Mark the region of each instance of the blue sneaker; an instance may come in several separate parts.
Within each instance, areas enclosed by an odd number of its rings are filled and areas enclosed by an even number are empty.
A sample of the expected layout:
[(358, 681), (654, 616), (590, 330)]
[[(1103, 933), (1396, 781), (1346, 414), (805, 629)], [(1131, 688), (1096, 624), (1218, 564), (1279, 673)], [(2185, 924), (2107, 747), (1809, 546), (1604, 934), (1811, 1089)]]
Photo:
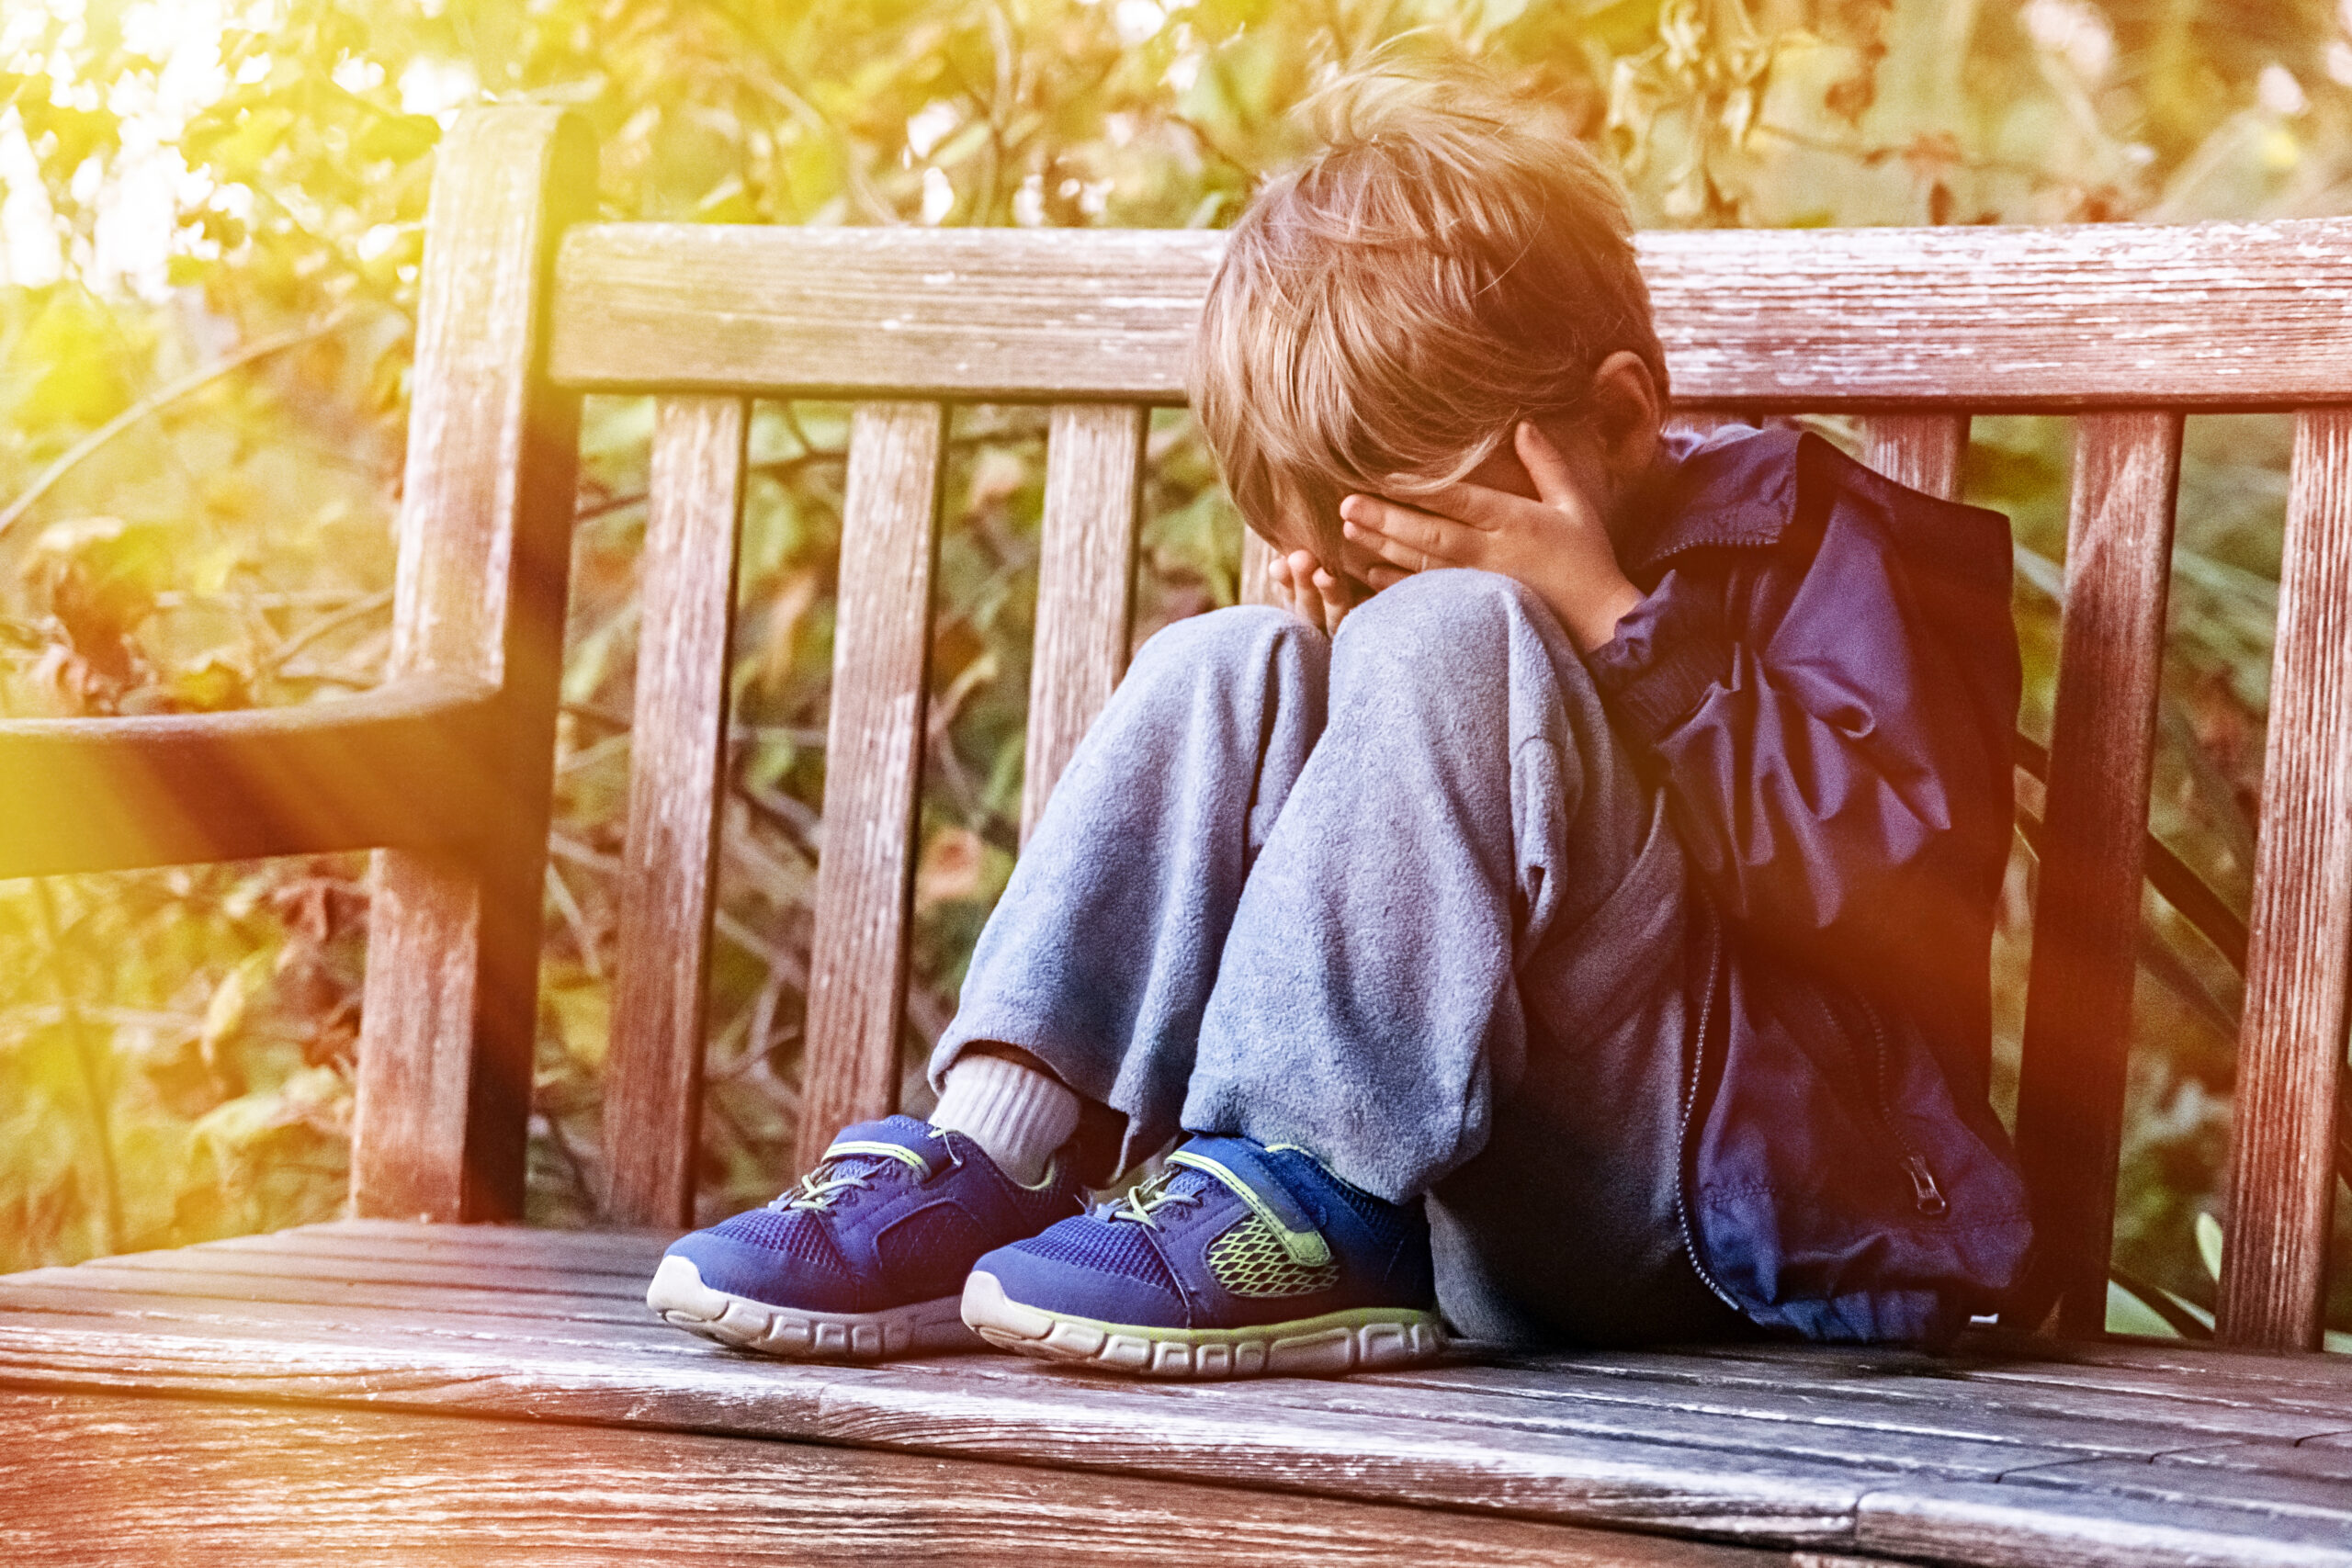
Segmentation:
[(1128, 1196), (979, 1258), (963, 1292), (962, 1319), (991, 1345), (1023, 1354), (1162, 1377), (1212, 1379), (1273, 1374), (1325, 1375), (1420, 1362), (1441, 1349), (1428, 1228), (1419, 1207), (1392, 1204), (1340, 1181), (1302, 1149), (1233, 1137), (1193, 1137), (1170, 1156), (1169, 1169)]
[(648, 1305), (676, 1326), (740, 1348), (786, 1357), (868, 1359), (978, 1347), (958, 1314), (959, 1295), (973, 1260), (990, 1248), (1038, 1232), (1062, 1215), (1083, 1212), (1081, 1189), (1060, 1159), (1034, 1189), (1012, 1181), (973, 1141), (904, 1114), (846, 1128), (800, 1184), (771, 1203), (678, 1239), (669, 1247), (647, 1292)]

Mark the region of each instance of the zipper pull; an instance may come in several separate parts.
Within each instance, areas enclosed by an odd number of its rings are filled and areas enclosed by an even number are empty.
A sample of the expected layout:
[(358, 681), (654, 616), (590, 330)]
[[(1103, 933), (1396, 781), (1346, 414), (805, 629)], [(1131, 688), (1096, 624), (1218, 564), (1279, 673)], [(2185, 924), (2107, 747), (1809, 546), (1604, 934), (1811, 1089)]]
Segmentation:
[(1914, 1154), (1905, 1156), (1904, 1165), (1914, 1186), (1917, 1208), (1922, 1214), (1939, 1218), (1948, 1213), (1949, 1203), (1938, 1186), (1923, 1156)]

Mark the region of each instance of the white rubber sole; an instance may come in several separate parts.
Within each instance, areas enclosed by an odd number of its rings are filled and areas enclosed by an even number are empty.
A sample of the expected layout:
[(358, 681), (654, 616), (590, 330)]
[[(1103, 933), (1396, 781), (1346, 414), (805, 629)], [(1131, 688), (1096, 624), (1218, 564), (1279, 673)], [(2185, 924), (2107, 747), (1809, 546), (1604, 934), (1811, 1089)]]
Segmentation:
[(949, 1296), (870, 1314), (831, 1314), (786, 1308), (722, 1292), (706, 1284), (692, 1259), (673, 1256), (662, 1258), (647, 1291), (647, 1305), (672, 1325), (722, 1344), (779, 1357), (820, 1359), (875, 1359), (934, 1352), (980, 1348), (959, 1314), (959, 1298)]
[(1060, 1362), (1090, 1364), (1146, 1376), (1205, 1381), (1272, 1375), (1324, 1376), (1413, 1365), (1431, 1359), (1444, 1348), (1437, 1314), (1410, 1309), (1359, 1309), (1251, 1328), (1187, 1330), (1120, 1325), (1037, 1308), (1011, 1300), (995, 1276), (977, 1271), (967, 1279), (961, 1304), (962, 1321), (988, 1343), (1001, 1349)]

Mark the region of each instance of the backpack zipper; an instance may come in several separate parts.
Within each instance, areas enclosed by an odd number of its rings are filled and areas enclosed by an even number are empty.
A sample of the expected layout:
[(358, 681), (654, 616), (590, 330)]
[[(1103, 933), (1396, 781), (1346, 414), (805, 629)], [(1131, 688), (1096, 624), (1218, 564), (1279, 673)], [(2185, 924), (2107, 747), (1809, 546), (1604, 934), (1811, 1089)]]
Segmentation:
[(1951, 1208), (1923, 1155), (1910, 1145), (1896, 1130), (1889, 1105), (1886, 1081), (1889, 1053), (1884, 1029), (1879, 1013), (1869, 998), (1858, 991), (1850, 993), (1868, 1021), (1872, 1040), (1871, 1105), (1881, 1127), (1900, 1156), (1900, 1165), (1911, 1181), (1917, 1211), (1928, 1218), (1942, 1218)]
[(1720, 924), (1711, 907), (1702, 898), (1696, 902), (1707, 927), (1709, 941), (1708, 979), (1702, 995), (1679, 1120), (1676, 1145), (1676, 1200), (1677, 1218), (1685, 1255), (1702, 1284), (1730, 1309), (1747, 1315), (1739, 1303), (1709, 1269), (1696, 1244), (1688, 1190), (1688, 1173), (1690, 1163), (1690, 1134), (1703, 1078), (1703, 1064), (1709, 1023), (1721, 971), (1724, 943)]

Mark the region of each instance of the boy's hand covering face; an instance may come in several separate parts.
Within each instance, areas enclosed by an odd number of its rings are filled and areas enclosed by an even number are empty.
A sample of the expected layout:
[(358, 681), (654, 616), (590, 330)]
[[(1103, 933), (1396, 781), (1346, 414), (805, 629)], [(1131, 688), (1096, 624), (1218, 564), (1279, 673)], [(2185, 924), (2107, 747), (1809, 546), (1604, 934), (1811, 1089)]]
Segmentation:
[(1514, 448), (1537, 493), (1534, 499), (1464, 480), (1409, 505), (1378, 496), (1352, 493), (1340, 505), (1345, 539), (1376, 558), (1363, 575), (1376, 592), (1416, 572), (1441, 568), (1470, 568), (1498, 572), (1523, 583), (1547, 604), (1581, 651), (1589, 652), (1611, 641), (1618, 619), (1643, 597), (1619, 567), (1606, 525), (1606, 479), (1600, 473), (1582, 474), (1555, 443), (1532, 423), (1521, 423), (1514, 434)]

